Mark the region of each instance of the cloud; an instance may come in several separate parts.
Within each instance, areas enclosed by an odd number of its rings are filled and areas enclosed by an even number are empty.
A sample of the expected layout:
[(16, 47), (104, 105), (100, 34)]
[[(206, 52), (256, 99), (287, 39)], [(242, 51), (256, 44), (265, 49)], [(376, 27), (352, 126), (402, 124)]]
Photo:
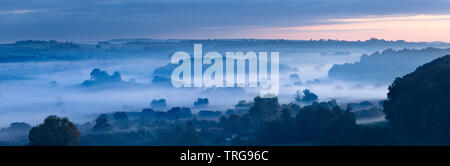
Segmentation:
[(430, 20), (446, 20), (450, 19), (450, 15), (428, 15), (420, 14), (422, 15), (404, 16), (399, 15), (383, 16), (370, 16), (359, 18), (354, 18), (334, 19), (329, 19), (330, 22), (340, 22), (344, 23), (353, 22), (368, 22), (387, 21), (411, 21)]
[[(1, 0), (0, 10), (6, 13), (0, 15), (0, 35), (4, 41), (11, 41), (25, 39), (89, 40), (100, 40), (114, 38), (147, 37), (154, 38), (216, 38), (220, 37), (237, 38), (244, 36), (249, 37), (258, 37), (263, 34), (255, 34), (264, 28), (279, 27), (292, 27), (328, 24), (341, 21), (345, 19), (358, 18), (369, 15), (374, 17), (390, 15), (417, 15), (421, 14), (432, 15), (450, 14), (450, 2), (445, 0), (428, 1), (424, 0), (328, 0), (229, 0), (220, 1), (200, 0), (100, 0), (93, 1), (89, 0), (42, 0), (38, 1), (28, 0)], [(42, 9), (47, 8), (46, 12), (38, 12), (32, 9)], [(9, 9), (28, 9), (14, 12)]]
[(291, 27), (271, 28), (267, 29), (268, 32), (274, 34), (283, 32), (285, 34), (289, 34), (290, 38), (295, 38), (300, 36), (307, 37), (314, 39), (324, 39), (329, 38), (345, 40), (363, 40), (375, 37), (391, 40), (427, 41), (441, 41), (450, 42), (450, 21), (450, 15), (423, 15), (401, 16), (396, 15), (394, 16), (386, 16), (353, 18), (339, 19), (328, 19), (329, 23), (316, 25)]
[(21, 10), (14, 10), (4, 11), (0, 11), (0, 15), (10, 15), (21, 14), (32, 13), (41, 12), (45, 10), (33, 10), (27, 9), (23, 9)]

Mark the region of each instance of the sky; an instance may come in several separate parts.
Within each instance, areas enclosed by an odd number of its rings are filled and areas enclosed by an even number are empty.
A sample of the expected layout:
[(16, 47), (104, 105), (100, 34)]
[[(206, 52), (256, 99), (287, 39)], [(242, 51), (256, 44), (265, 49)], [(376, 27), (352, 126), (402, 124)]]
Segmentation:
[(372, 37), (390, 40), (425, 41), (437, 41), (450, 42), (450, 0), (281, 0), (136, 0), (0, 0), (0, 43), (13, 42), (19, 40), (49, 40), (72, 41), (97, 41), (121, 38), (187, 39), (209, 39), (246, 38), (269, 39), (294, 39), (298, 40), (321, 39), (356, 40), (366, 40)]

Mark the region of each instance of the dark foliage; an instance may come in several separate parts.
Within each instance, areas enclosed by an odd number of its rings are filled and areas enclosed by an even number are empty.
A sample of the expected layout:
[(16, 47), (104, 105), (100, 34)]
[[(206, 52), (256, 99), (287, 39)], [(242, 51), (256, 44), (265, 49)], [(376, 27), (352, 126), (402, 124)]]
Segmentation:
[(116, 71), (111, 75), (109, 74), (105, 71), (103, 71), (97, 68), (96, 68), (92, 70), (90, 74), (90, 80), (86, 80), (81, 84), (84, 86), (89, 86), (101, 83), (113, 83), (122, 82), (121, 74), (117, 71)]
[(213, 117), (217, 118), (221, 116), (222, 114), (222, 112), (218, 111), (211, 111), (203, 110), (198, 112), (198, 116), (201, 118), (215, 118)]
[(147, 145), (155, 145), (154, 138), (154, 137), (150, 131), (146, 130), (138, 130), (138, 131), (116, 132), (112, 133), (94, 134), (85, 135), (81, 137), (81, 141), (80, 145), (85, 146), (102, 146), (119, 145), (123, 146), (128, 145), (126, 146)]
[(119, 129), (128, 129), (129, 127), (128, 123), (129, 119), (129, 118), (126, 112), (116, 112), (113, 114), (113, 118), (116, 125)]
[(121, 122), (126, 121), (129, 119), (127, 114), (125, 113), (127, 112), (116, 112), (113, 114), (113, 118), (116, 122), (117, 121)]
[(317, 141), (321, 143), (332, 144), (344, 143), (337, 141), (339, 136), (349, 136), (346, 134), (351, 134), (351, 128), (356, 126), (355, 119), (353, 114), (343, 110), (338, 106), (334, 100), (328, 102), (314, 103), (312, 105), (303, 107), (298, 113), (296, 117), (296, 121), (297, 131), (299, 134), (299, 139), (307, 141), (313, 140)]
[(12, 122), (9, 127), (7, 127), (0, 129), (0, 145), (24, 145), (28, 143), (28, 134), (31, 128), (32, 127), (28, 124), (23, 122)]
[(209, 101), (208, 98), (197, 98), (197, 101), (194, 102), (194, 107), (205, 107), (209, 105)]
[(246, 132), (251, 128), (253, 122), (250, 118), (241, 116), (236, 114), (232, 114), (228, 117), (221, 117), (219, 121), (220, 122), (219, 124), (223, 127), (223, 131), (229, 134), (235, 134), (239, 133)]
[[(299, 106), (292, 104), (283, 106), (282, 113), (279, 119), (262, 123), (255, 133), (255, 140), (257, 144), (262, 145), (382, 145), (387, 143), (391, 136), (389, 134), (385, 129), (360, 126), (355, 123), (354, 115), (350, 112), (342, 110), (333, 99), (332, 101), (319, 103), (315, 102), (311, 105), (303, 107), (298, 110)], [(292, 115), (297, 112), (296, 116)]]
[(170, 110), (165, 113), (165, 117), (168, 119), (180, 119), (191, 118), (192, 116), (191, 110), (188, 108), (183, 107), (183, 108), (178, 107), (174, 107), (170, 109)]
[(449, 143), (450, 137), (450, 81), (450, 56), (447, 55), (417, 68), (414, 72), (406, 75), (401, 78), (396, 79), (389, 88), (388, 99), (383, 104), (386, 117), (395, 129), (405, 134), (415, 137)]
[(113, 131), (113, 128), (109, 122), (109, 120), (106, 114), (102, 114), (95, 120), (95, 124), (93, 128), (92, 129), (93, 132), (100, 133), (105, 133)]
[(280, 110), (280, 106), (278, 102), (278, 98), (277, 97), (271, 98), (262, 98), (258, 96), (254, 98), (254, 103), (252, 107), (250, 109), (248, 115), (250, 117), (258, 122), (263, 121), (271, 121), (276, 119), (280, 116), (281, 112)]
[(301, 92), (299, 91), (298, 90), (294, 98), (296, 101), (297, 102), (301, 102), (308, 103), (313, 102), (318, 100), (318, 96), (314, 93), (312, 92), (308, 89), (304, 89), (302, 92), (303, 94), (299, 93)]
[(32, 128), (29, 133), (30, 145), (47, 146), (66, 146), (75, 145), (79, 143), (80, 139), (80, 133), (75, 125), (66, 118), (60, 118), (56, 116), (52, 115), (47, 117), (44, 121), (44, 123)]
[(151, 107), (155, 109), (163, 109), (167, 107), (167, 104), (165, 99), (158, 99), (160, 100), (155, 99), (151, 101)]

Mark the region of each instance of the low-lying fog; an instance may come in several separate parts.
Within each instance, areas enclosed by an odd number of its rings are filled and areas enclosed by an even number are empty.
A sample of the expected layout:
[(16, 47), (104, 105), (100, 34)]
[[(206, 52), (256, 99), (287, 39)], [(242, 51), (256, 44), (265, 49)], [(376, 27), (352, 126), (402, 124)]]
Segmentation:
[[(142, 108), (149, 107), (152, 99), (166, 98), (169, 107), (178, 106), (192, 107), (193, 103), (197, 97), (209, 97), (210, 107), (205, 109), (224, 111), (228, 108), (232, 108), (239, 100), (252, 100), (259, 92), (249, 89), (245, 95), (203, 94), (198, 90), (166, 88), (146, 86), (145, 88), (128, 90), (119, 88), (102, 90), (88, 89), (78, 86), (85, 80), (89, 80), (91, 71), (96, 67), (111, 74), (116, 71), (120, 72), (124, 81), (131, 81), (147, 85), (151, 84), (153, 70), (157, 67), (168, 64), (170, 60), (142, 59), (136, 59), (124, 60), (115, 60), (66, 61), (52, 62), (0, 63), (0, 75), (14, 76), (14, 79), (0, 79), (0, 127), (4, 127), (13, 122), (25, 122), (34, 125), (41, 123), (46, 116), (53, 114), (67, 117), (71, 120), (80, 123), (93, 120), (100, 113), (119, 111), (141, 111)], [(326, 81), (327, 73), (333, 64), (340, 64), (358, 60), (360, 53), (342, 56), (314, 55), (298, 55), (280, 56), (280, 62), (297, 67), (299, 71), (290, 73), (281, 73), (280, 80), (280, 103), (287, 103), (292, 102), (296, 91), (307, 88), (318, 95), (321, 101), (335, 99), (340, 103), (353, 102), (365, 100), (380, 100), (386, 97), (387, 89), (386, 85), (358, 84), (350, 82)], [(295, 86), (289, 79), (289, 74), (297, 73), (304, 84)], [(321, 79), (319, 83), (312, 80)], [(193, 108), (193, 112), (199, 111)]]

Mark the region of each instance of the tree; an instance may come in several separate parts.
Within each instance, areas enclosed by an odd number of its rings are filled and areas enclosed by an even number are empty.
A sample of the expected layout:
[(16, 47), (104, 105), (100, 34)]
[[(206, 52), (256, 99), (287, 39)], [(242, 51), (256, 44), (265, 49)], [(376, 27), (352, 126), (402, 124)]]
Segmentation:
[(121, 122), (126, 121), (130, 120), (129, 119), (128, 116), (125, 112), (115, 112), (113, 115), (114, 120), (117, 121)]
[(99, 76), (101, 72), (101, 70), (97, 68), (96, 68), (92, 70), (90, 74), (91, 80), (96, 80)]
[(197, 98), (197, 101), (194, 102), (194, 107), (204, 107), (208, 106), (209, 102), (208, 98)]
[(383, 103), (384, 111), (387, 119), (397, 132), (408, 135), (408, 137), (427, 139), (435, 143), (449, 143), (450, 137), (450, 76), (450, 55), (447, 55), (417, 68), (414, 72), (406, 75), (401, 78), (397, 78), (388, 89), (390, 90), (387, 95), (388, 99)]
[(29, 141), (28, 136), (29, 132), (32, 127), (28, 124), (23, 122), (12, 122), (9, 127), (1, 128), (0, 131), (0, 141), (2, 145), (23, 145), (28, 143)]
[(272, 121), (278, 118), (279, 118), (280, 114), (281, 114), (280, 107), (277, 97), (271, 98), (262, 98), (258, 96), (254, 98), (254, 105), (250, 108), (249, 112), (249, 116), (253, 118), (258, 121)]
[(167, 107), (167, 104), (165, 99), (158, 99), (160, 100), (155, 99), (151, 101), (151, 107), (157, 109), (163, 109)]
[(192, 117), (192, 114), (190, 109), (185, 107), (182, 108), (178, 107), (174, 107), (167, 111), (165, 115), (166, 117), (167, 118), (172, 120), (183, 119)]
[(110, 77), (111, 80), (116, 81), (122, 81), (122, 79), (121, 74), (117, 71), (115, 71)]
[(259, 125), (256, 129), (254, 134), (255, 136), (255, 143), (259, 145), (269, 145), (284, 144), (295, 143), (296, 139), (295, 136), (297, 133), (295, 129), (295, 119), (292, 115), (292, 110), (286, 107), (283, 107), (280, 118), (274, 121), (264, 122)]
[(318, 100), (318, 96), (310, 91), (309, 89), (302, 90), (303, 94), (299, 91), (297, 91), (296, 95), (294, 97), (295, 101), (298, 102), (303, 102), (307, 103), (316, 101)]
[(92, 70), (90, 74), (90, 81), (96, 81), (100, 82), (105, 81), (103, 82), (113, 81), (118, 82), (122, 81), (121, 74), (117, 71), (116, 71), (111, 75), (109, 75), (106, 71), (102, 71), (101, 69), (96, 68)]
[(78, 144), (80, 139), (80, 133), (76, 126), (66, 118), (60, 118), (54, 115), (52, 115), (47, 117), (44, 121), (44, 123), (32, 128), (29, 133), (29, 140), (31, 145), (46, 146), (69, 146)]
[(178, 141), (177, 145), (187, 145), (191, 146), (193, 145), (197, 145), (197, 146), (202, 144), (202, 141), (200, 137), (199, 139), (199, 135), (198, 133), (195, 129), (195, 126), (190, 122), (188, 122), (185, 127), (183, 132), (181, 134), (178, 139)]
[(322, 144), (343, 144), (354, 143), (350, 141), (348, 142), (341, 142), (337, 140), (344, 140), (343, 137), (348, 138), (346, 139), (353, 137), (352, 129), (356, 127), (356, 123), (355, 118), (353, 114), (347, 111), (342, 110), (337, 104), (335, 100), (332, 100), (328, 102), (323, 102), (319, 103), (315, 102), (311, 105), (303, 107), (299, 110), (296, 116), (296, 130), (299, 135), (299, 139), (305, 141), (316, 141)]
[(223, 127), (224, 131), (229, 133), (234, 134), (239, 133), (239, 132), (241, 128), (241, 122), (242, 118), (240, 115), (234, 114), (230, 114), (228, 118), (223, 116), (219, 119), (219, 122), (222, 127)]
[(99, 133), (109, 132), (113, 130), (113, 127), (109, 124), (109, 120), (106, 114), (101, 114), (98, 118), (97, 116), (96, 122), (93, 128), (92, 129), (93, 132), (101, 132)]
[(128, 129), (129, 127), (128, 123), (129, 119), (127, 114), (124, 112), (115, 112), (113, 115), (114, 123), (115, 121), (115, 126), (116, 126), (121, 129)]

